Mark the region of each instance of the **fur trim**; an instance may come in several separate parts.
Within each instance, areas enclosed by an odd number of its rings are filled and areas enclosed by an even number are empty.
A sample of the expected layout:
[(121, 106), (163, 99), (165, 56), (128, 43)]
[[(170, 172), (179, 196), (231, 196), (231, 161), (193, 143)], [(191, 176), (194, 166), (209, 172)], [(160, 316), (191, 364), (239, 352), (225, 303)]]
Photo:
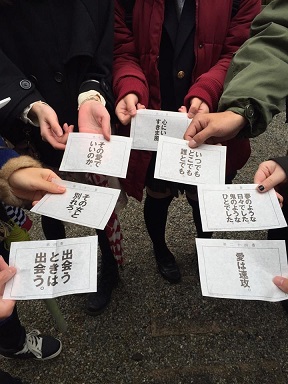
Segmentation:
[(0, 171), (0, 200), (4, 201), (7, 204), (15, 206), (21, 206), (25, 203), (23, 200), (16, 197), (11, 191), (10, 186), (8, 181), (11, 174), (15, 171), (19, 169), (32, 167), (37, 168), (41, 168), (41, 163), (29, 156), (20, 156), (11, 159), (7, 161)]

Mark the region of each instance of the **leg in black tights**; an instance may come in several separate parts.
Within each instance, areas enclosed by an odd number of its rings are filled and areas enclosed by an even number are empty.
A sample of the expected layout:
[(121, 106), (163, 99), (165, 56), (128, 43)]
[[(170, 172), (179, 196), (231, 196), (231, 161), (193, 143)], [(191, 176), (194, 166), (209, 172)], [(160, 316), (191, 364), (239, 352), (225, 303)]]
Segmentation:
[(152, 241), (156, 259), (161, 261), (164, 260), (175, 260), (174, 257), (168, 248), (166, 244), (165, 237), (165, 233), (168, 211), (169, 206), (173, 199), (173, 196), (170, 196), (162, 198), (155, 198), (151, 196), (147, 193), (144, 205), (144, 217), (147, 230), (150, 237)]
[(108, 238), (104, 230), (97, 230), (98, 239), (99, 245), (101, 252), (101, 266), (100, 275), (97, 286), (97, 292), (92, 293), (88, 295), (88, 300), (87, 304), (86, 309), (87, 314), (94, 316), (101, 314), (103, 312), (110, 302), (113, 289), (116, 287), (119, 281), (119, 274), (117, 262), (111, 249)]
[(169, 206), (173, 198), (173, 196), (158, 198), (153, 197), (147, 193), (147, 194), (144, 206), (144, 217), (148, 233), (152, 241), (157, 265), (159, 271), (163, 278), (172, 283), (178, 283), (181, 279), (181, 275), (174, 256), (168, 248), (165, 239), (165, 233), (168, 211)]
[(199, 206), (199, 202), (190, 198), (186, 195), (187, 200), (191, 207), (192, 207), (192, 211), (194, 222), (197, 232), (197, 237), (200, 238), (211, 238), (213, 234), (213, 232), (203, 232), (201, 218)]

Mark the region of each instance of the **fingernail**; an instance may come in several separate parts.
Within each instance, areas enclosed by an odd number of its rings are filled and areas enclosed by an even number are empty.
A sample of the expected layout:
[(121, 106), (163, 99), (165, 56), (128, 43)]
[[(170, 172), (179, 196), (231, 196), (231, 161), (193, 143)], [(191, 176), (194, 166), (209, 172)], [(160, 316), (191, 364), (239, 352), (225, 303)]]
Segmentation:
[(66, 188), (62, 186), (58, 186), (57, 189), (62, 192), (63, 191), (67, 190), (66, 189)]
[(264, 191), (265, 187), (263, 185), (259, 185), (258, 188), (260, 191)]
[(277, 276), (273, 278), (273, 280), (274, 284), (278, 286), (282, 286), (284, 282), (284, 278), (280, 276)]
[(194, 141), (193, 139), (189, 141), (189, 146), (192, 147), (196, 147), (197, 145), (196, 141)]

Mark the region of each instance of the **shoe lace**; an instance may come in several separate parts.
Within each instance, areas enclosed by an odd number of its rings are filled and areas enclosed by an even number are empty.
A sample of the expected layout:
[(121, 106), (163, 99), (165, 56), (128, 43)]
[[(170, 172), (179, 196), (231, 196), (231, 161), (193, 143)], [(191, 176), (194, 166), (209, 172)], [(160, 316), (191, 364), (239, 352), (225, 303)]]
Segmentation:
[(31, 353), (37, 358), (41, 358), (42, 356), (42, 338), (40, 335), (39, 337), (40, 333), (37, 329), (32, 331), (26, 335), (26, 338), (25, 343), (22, 350), (15, 354), (20, 354)]

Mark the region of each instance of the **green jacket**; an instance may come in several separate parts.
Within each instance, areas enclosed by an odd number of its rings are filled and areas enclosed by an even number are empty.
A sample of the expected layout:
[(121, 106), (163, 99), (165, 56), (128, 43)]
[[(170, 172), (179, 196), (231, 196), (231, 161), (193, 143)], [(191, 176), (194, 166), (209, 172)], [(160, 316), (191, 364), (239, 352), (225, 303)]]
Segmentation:
[(231, 110), (246, 117), (250, 124), (241, 132), (241, 136), (255, 137), (264, 131), (275, 115), (283, 110), (283, 102), (288, 94), (288, 0), (275, 0), (268, 4), (263, 10), (253, 21), (251, 29), (251, 36), (237, 52), (234, 57), (227, 74), (225, 85), (225, 89), (219, 103), (219, 111)]

